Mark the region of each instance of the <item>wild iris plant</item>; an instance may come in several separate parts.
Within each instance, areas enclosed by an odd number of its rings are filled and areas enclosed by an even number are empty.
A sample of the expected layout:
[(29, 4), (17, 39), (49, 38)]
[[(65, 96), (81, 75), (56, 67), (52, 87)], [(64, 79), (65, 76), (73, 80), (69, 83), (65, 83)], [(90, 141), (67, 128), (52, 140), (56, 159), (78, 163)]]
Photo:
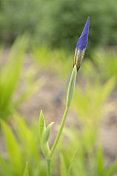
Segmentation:
[(66, 108), (63, 118), (60, 129), (57, 136), (54, 144), (51, 151), (50, 156), (52, 156), (54, 151), (57, 144), (62, 131), (65, 121), (68, 111), (69, 108), (71, 103), (74, 91), (75, 85), (76, 80), (77, 72), (79, 69), (81, 64), (84, 57), (84, 55), (87, 45), (88, 41), (89, 25), (89, 16), (88, 18), (82, 33), (77, 43), (75, 51), (74, 64), (73, 69), (70, 80), (69, 84), (68, 89), (67, 95)]
[[(84, 57), (84, 56), (88, 41), (89, 27), (89, 20), (90, 22), (89, 16), (88, 18), (82, 33), (77, 43), (75, 51), (74, 61), (73, 68), (70, 79), (68, 88), (67, 95), (66, 107), (62, 120), (61, 125), (54, 143), (51, 149), (49, 147), (48, 140), (50, 132), (51, 126), (52, 128), (53, 123), (51, 123), (46, 129), (44, 119), (42, 112), (40, 115), (40, 130), (41, 144), (43, 152), (47, 160), (48, 166), (48, 176), (52, 175), (51, 174), (50, 167), (52, 157), (58, 143), (63, 130), (63, 129), (66, 119), (68, 112), (72, 99), (74, 92), (76, 80), (77, 73), (81, 65), (82, 61)], [(44, 136), (44, 139), (41, 137)]]

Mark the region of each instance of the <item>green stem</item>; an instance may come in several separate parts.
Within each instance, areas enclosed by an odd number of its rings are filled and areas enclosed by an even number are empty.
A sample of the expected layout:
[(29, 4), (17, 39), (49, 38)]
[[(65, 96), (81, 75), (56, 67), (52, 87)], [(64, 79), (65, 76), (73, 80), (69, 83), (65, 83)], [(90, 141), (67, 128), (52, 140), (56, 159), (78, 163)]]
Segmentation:
[(63, 129), (66, 119), (70, 105), (73, 97), (75, 87), (77, 72), (76, 64), (73, 68), (69, 83), (68, 87), (67, 96), (66, 107), (62, 120), (61, 125), (56, 138), (54, 143), (50, 152), (49, 158), (50, 158), (52, 157), (54, 152), (59, 140), (62, 133)]
[(47, 175), (50, 176), (51, 176), (51, 160), (47, 160)]
[(60, 129), (58, 133), (54, 143), (51, 150), (50, 155), (50, 159), (52, 157), (54, 152), (59, 140), (62, 133), (63, 129), (66, 119), (68, 112), (69, 108), (67, 105), (63, 116), (63, 118), (61, 124)]

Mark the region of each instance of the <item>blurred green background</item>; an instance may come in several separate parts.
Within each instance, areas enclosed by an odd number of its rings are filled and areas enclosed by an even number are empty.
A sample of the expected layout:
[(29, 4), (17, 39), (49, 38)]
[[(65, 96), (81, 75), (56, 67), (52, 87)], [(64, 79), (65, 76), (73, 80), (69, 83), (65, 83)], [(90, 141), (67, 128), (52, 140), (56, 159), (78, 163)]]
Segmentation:
[(88, 49), (92, 49), (98, 46), (117, 45), (117, 0), (87, 0), (88, 1), (77, 0), (32, 0), (0, 0), (0, 41), (6, 44), (11, 44), (18, 35), (25, 33), (29, 33), (33, 41), (37, 42), (39, 44), (47, 44), (53, 47), (62, 47), (65, 49), (74, 49), (79, 36), (80, 36), (82, 30), (88, 16), (90, 16), (90, 28)]

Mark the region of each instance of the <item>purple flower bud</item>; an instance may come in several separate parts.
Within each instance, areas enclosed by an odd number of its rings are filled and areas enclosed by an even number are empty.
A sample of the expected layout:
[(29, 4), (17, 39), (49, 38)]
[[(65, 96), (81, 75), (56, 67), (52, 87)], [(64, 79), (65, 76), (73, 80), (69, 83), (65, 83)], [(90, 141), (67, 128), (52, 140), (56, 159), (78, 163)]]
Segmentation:
[(88, 16), (87, 21), (85, 25), (82, 33), (77, 43), (76, 48), (77, 49), (83, 50), (86, 49), (88, 41), (89, 27), (90, 18)]
[(89, 16), (88, 18), (82, 33), (77, 43), (75, 51), (74, 61), (74, 65), (76, 65), (77, 69), (78, 71), (79, 69), (81, 64), (84, 57), (85, 52), (87, 45), (88, 41), (89, 27), (89, 20), (90, 22)]

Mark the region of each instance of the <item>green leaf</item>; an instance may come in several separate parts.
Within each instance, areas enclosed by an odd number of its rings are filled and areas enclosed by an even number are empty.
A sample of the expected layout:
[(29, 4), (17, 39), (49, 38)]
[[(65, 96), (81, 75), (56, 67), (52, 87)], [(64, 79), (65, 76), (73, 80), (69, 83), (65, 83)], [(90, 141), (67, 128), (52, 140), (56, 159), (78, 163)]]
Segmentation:
[(65, 163), (65, 161), (63, 155), (60, 156), (61, 160), (61, 176), (68, 176), (67, 173), (67, 169)]
[(117, 160), (107, 169), (106, 174), (106, 176), (113, 176), (117, 170)]
[(115, 86), (116, 82), (115, 77), (110, 78), (108, 81), (107, 81), (103, 87), (103, 89), (101, 89), (99, 98), (101, 98), (102, 103), (112, 91)]
[(77, 153), (77, 149), (72, 155), (70, 159), (69, 165), (67, 173), (70, 175), (70, 174), (72, 167), (73, 164)]
[(70, 78), (67, 94), (67, 99), (66, 106), (69, 108), (70, 105), (73, 97), (75, 86), (77, 73), (77, 69), (75, 65), (74, 67)]
[(13, 171), (10, 164), (4, 159), (2, 155), (0, 155), (0, 175), (1, 173), (5, 176), (6, 175), (13, 176)]
[(23, 167), (22, 154), (19, 146), (16, 140), (14, 135), (13, 134), (13, 133), (7, 124), (3, 121), (1, 121), (1, 124), (5, 139), (6, 146), (8, 153), (9, 160), (12, 166), (12, 167), (17, 174), (17, 175), (21, 176), (22, 174)]
[(43, 138), (43, 137), (46, 126), (45, 125), (45, 121), (44, 116), (42, 111), (40, 112), (39, 125), (39, 138), (41, 143)]
[(14, 118), (15, 122), (16, 122), (14, 126), (18, 137), (19, 137), (21, 144), (22, 148), (23, 148), (22, 152), (25, 153), (26, 157), (30, 158), (31, 157), (36, 158), (37, 160), (37, 162), (39, 162), (38, 159), (39, 161), (39, 156), (38, 147), (36, 142), (36, 138), (37, 134), (33, 134), (33, 132), (30, 127), (26, 124), (25, 120), (21, 117), (15, 112), (14, 113)]
[(26, 162), (26, 164), (23, 176), (29, 176), (29, 171), (28, 166), (28, 162)]
[(48, 126), (45, 131), (44, 138), (44, 142), (48, 142), (48, 141), (50, 134), (51, 129), (54, 123), (55, 122), (51, 122)]
[(97, 150), (96, 157), (97, 169), (97, 173), (101, 176), (103, 176), (105, 171), (104, 168), (104, 161), (102, 149), (100, 146)]
[(12, 99), (14, 93), (17, 85), (18, 85), (21, 71), (23, 64), (25, 54), (27, 46), (27, 42), (28, 42), (26, 37), (24, 36), (19, 38), (18, 38), (13, 45), (10, 51), (9, 57), (7, 62), (6, 62), (5, 66), (0, 72), (0, 106), (0, 112), (1, 116), (0, 118), (4, 118), (8, 116), (10, 112), (10, 108), (13, 106)]

